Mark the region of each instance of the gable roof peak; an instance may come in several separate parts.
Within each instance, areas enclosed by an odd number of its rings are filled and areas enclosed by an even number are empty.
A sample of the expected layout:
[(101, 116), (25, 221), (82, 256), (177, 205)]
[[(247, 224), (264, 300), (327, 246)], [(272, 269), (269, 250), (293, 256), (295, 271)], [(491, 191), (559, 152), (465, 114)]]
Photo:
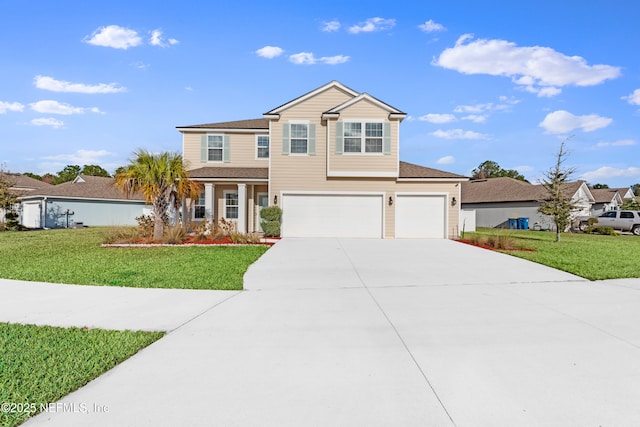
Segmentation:
[(263, 114), (265, 117), (276, 116), (285, 110), (331, 88), (336, 88), (346, 93), (352, 97), (357, 97), (360, 93), (344, 85), (337, 80), (333, 80), (321, 86), (296, 98), (269, 111)]

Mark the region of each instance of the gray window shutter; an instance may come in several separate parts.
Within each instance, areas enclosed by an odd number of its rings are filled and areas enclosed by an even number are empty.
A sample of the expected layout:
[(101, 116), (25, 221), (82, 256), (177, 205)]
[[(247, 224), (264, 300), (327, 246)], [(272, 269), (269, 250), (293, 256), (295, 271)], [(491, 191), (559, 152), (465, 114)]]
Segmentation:
[(308, 154), (311, 155), (315, 155), (316, 153), (316, 125), (312, 123), (313, 124), (309, 124), (308, 145)]
[(283, 134), (282, 139), (282, 154), (284, 155), (288, 155), (289, 153), (290, 148), (289, 147), (290, 143), (289, 136), (289, 132), (290, 128), (288, 123), (284, 123), (283, 125), (282, 134)]
[(335, 153), (338, 154), (342, 154), (344, 149), (344, 139), (343, 126), (343, 122), (336, 122), (336, 139), (335, 137), (336, 146)]
[(205, 134), (201, 136), (201, 162), (206, 163), (208, 160), (208, 152), (207, 139), (207, 135)]
[(224, 135), (223, 138), (223, 162), (230, 162), (230, 136), (228, 135)]
[(391, 133), (390, 124), (389, 122), (385, 122), (384, 124), (383, 122), (383, 154), (387, 155), (391, 153)]

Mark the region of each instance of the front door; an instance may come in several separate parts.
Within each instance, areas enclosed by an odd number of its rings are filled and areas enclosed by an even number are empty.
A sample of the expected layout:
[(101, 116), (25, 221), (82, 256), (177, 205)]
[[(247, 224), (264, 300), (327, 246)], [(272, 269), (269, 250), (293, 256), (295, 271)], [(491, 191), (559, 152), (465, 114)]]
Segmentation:
[(269, 203), (268, 202), (268, 193), (257, 193), (258, 210), (257, 211), (257, 218), (256, 220), (258, 225), (257, 229), (262, 232), (261, 220), (260, 213), (263, 207), (268, 207)]

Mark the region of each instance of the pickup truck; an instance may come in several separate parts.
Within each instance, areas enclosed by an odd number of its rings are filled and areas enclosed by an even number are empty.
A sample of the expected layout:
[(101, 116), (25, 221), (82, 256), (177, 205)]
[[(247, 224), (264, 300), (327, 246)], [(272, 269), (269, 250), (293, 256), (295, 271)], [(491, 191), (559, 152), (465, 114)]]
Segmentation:
[[(628, 210), (615, 210), (605, 212), (597, 217), (596, 217), (599, 226), (607, 226), (620, 231), (630, 231), (635, 235), (640, 236), (640, 211)], [(588, 218), (581, 218), (579, 228), (581, 231), (585, 231), (588, 226)]]

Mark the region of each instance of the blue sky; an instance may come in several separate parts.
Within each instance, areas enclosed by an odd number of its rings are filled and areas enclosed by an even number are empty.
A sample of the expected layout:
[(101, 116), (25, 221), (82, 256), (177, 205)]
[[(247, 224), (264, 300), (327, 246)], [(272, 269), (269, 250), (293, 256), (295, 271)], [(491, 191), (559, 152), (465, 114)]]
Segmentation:
[(505, 168), (515, 168), (534, 182), (553, 164), (560, 142), (568, 138), (569, 156), (565, 164), (578, 169), (574, 177), (618, 187), (640, 183), (640, 71), (638, 7), (629, 1), (535, 1), (519, 7), (513, 1), (379, 2), (256, 2), (101, 2), (0, 0), (0, 165), (13, 172), (55, 173), (68, 164), (98, 164), (111, 171), (127, 162), (136, 147), (156, 151), (181, 151), (181, 137), (175, 126), (262, 117), (265, 112), (335, 79), (355, 90), (368, 93), (409, 114), (401, 126), (401, 160), (467, 175), (484, 160), (494, 160)]

